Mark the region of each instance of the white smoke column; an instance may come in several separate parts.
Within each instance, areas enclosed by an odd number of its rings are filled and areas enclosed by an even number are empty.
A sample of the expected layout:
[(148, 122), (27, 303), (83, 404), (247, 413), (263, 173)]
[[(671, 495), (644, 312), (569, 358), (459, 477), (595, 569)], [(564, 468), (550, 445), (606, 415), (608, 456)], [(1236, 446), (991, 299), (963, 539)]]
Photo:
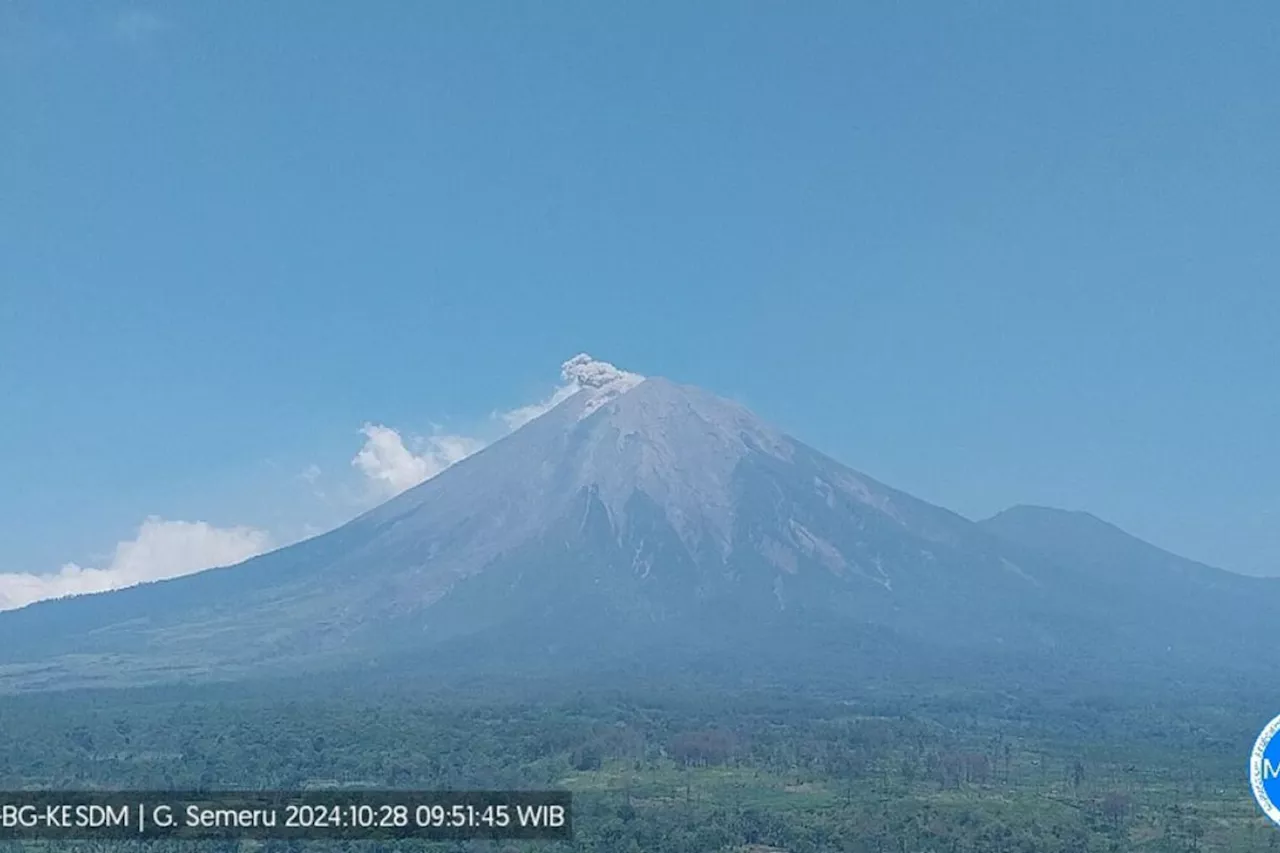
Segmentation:
[(593, 395), (583, 407), (580, 418), (585, 418), (610, 401), (644, 381), (644, 376), (619, 369), (612, 364), (595, 359), (586, 353), (582, 353), (563, 363), (561, 369), (562, 377), (570, 386), (587, 391)]
[[(479, 438), (453, 434), (437, 434), (421, 439), (411, 450), (398, 430), (381, 424), (367, 423), (361, 430), (366, 443), (351, 461), (352, 465), (362, 472), (381, 498), (393, 497), (435, 476), (449, 467), (483, 448), (487, 443)], [(547, 399), (493, 415), (510, 431), (518, 429), (579, 392), (590, 392), (593, 396), (584, 407), (583, 416), (643, 381), (644, 377), (582, 353), (561, 364), (562, 383)]]
[(561, 375), (566, 382), (581, 388), (599, 389), (608, 387), (615, 388), (620, 392), (628, 390), (643, 381), (645, 377), (641, 375), (622, 370), (610, 363), (596, 359), (585, 353), (581, 353), (563, 363), (561, 367)]
[(587, 405), (588, 413), (612, 397), (629, 389), (644, 380), (644, 376), (622, 370), (607, 362), (596, 359), (582, 352), (561, 364), (561, 377), (563, 382), (547, 399), (498, 414), (509, 430), (515, 430), (544, 414), (583, 389), (608, 392)]

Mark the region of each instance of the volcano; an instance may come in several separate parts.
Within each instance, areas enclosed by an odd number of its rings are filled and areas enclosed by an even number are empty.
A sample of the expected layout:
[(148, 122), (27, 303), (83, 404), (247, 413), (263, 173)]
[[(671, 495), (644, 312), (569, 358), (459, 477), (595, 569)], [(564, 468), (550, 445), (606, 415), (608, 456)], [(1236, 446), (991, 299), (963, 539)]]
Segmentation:
[(526, 665), (531, 656), (569, 668), (656, 655), (767, 655), (784, 669), (819, 655), (836, 663), (855, 648), (891, 657), (1018, 656), (1040, 660), (1132, 661), (1220, 668), (1246, 661), (1250, 631), (1261, 630), (1263, 603), (1278, 595), (1277, 581), (1249, 578), (1182, 560), (1081, 515), (1023, 508), (979, 524), (879, 483), (761, 421), (744, 407), (695, 387), (630, 374), (584, 356), (565, 364), (579, 390), (503, 439), (334, 531), (227, 568), (108, 593), (40, 603), (0, 615), (0, 680), (11, 686), (236, 677), (452, 658), (479, 669)]

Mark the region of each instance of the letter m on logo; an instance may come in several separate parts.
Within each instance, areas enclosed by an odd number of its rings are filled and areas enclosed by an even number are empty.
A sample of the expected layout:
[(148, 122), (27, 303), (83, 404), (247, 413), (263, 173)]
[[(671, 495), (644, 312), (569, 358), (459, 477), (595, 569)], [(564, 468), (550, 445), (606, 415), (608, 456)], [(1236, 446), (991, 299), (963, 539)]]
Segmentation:
[(1280, 764), (1274, 763), (1269, 760), (1264, 758), (1263, 763), (1263, 780), (1267, 779), (1280, 778)]

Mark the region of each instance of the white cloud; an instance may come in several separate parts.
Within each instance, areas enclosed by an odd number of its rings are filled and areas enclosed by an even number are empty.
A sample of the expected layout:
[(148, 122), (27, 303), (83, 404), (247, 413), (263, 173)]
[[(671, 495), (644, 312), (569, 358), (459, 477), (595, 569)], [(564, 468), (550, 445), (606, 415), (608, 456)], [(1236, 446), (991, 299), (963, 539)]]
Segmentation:
[(352, 460), (352, 465), (358, 468), (384, 496), (394, 496), (434, 476), (483, 447), (484, 442), (467, 436), (438, 434), (414, 440), (416, 453), (408, 448), (397, 430), (383, 425), (368, 423), (360, 431), (366, 438), (364, 446)]
[(0, 573), (0, 610), (14, 609), (40, 600), (119, 589), (143, 583), (191, 574), (205, 569), (236, 564), (273, 548), (273, 538), (264, 531), (244, 526), (221, 528), (203, 522), (169, 521), (153, 516), (143, 522), (135, 539), (118, 542), (111, 561), (106, 568), (83, 567), (71, 562), (53, 574)]

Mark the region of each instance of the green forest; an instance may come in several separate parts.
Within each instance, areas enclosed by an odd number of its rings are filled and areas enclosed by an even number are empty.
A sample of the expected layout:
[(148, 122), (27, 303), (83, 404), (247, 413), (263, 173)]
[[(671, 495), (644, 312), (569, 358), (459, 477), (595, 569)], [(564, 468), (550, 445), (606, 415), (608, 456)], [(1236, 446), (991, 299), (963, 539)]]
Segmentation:
[(221, 687), (78, 691), (0, 697), (0, 788), (201, 789), (403, 788), (427, 790), (562, 789), (574, 792), (574, 839), (570, 842), (15, 842), (0, 845), (5, 850), (336, 850), (599, 851), (603, 853), (823, 853), (1091, 853), (1095, 851), (1252, 851), (1280, 849), (1280, 834), (1250, 800), (1245, 764), (1260, 724), (1247, 703), (1178, 699), (1177, 689), (1119, 700), (1110, 696), (984, 691), (934, 691), (928, 699), (907, 690), (828, 691), (820, 696), (760, 687), (733, 690), (674, 679), (617, 689), (589, 685), (438, 690), (400, 685), (357, 690), (320, 685), (286, 696), (267, 688)]

